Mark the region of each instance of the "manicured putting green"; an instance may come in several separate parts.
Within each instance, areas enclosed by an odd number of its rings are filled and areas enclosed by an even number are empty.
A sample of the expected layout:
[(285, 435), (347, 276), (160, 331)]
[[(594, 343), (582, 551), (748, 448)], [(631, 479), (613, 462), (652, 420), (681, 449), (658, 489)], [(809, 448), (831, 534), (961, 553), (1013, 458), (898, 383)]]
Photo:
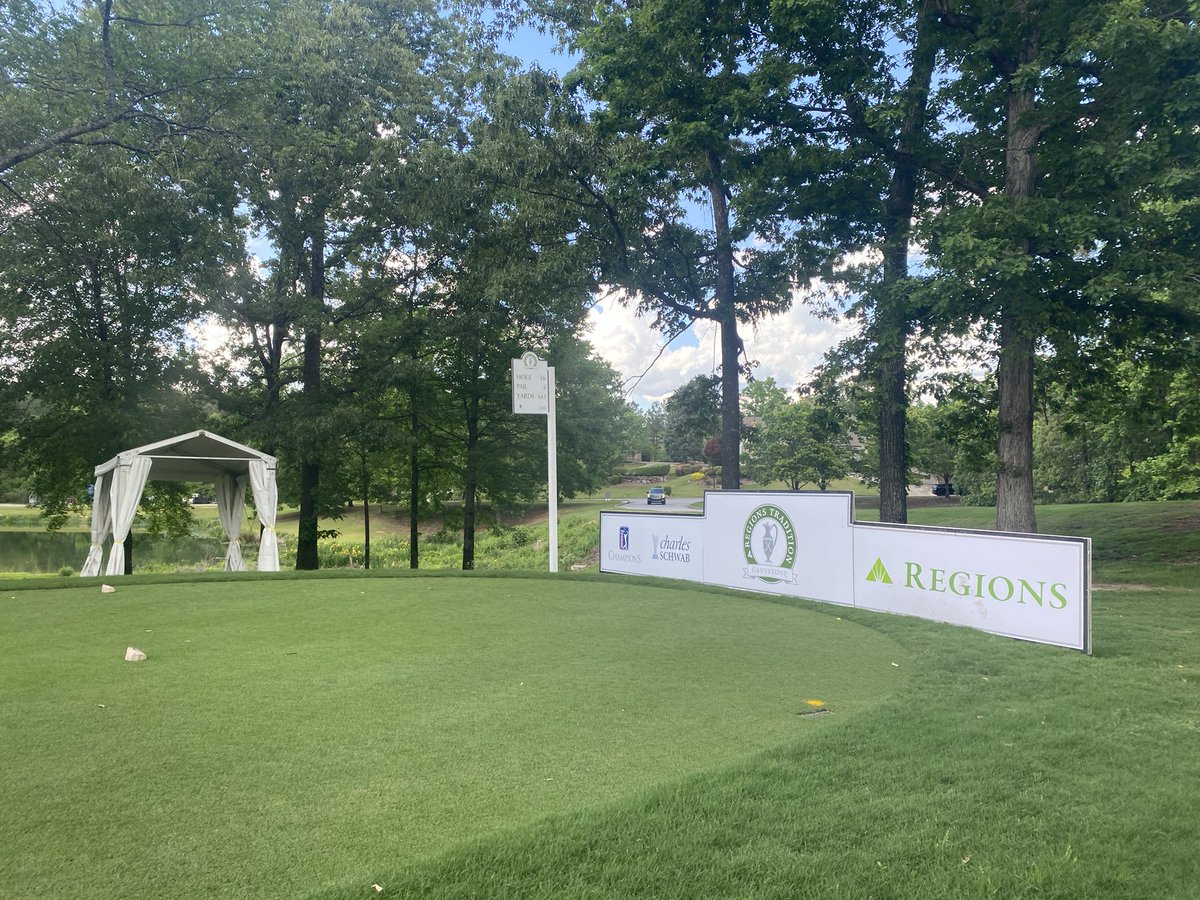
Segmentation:
[[(371, 883), (371, 874), (493, 832), (609, 801), (743, 759), (750, 754), (830, 727), (899, 686), (901, 649), (890, 639), (836, 615), (744, 595), (602, 580), (445, 577), (124, 585), (113, 595), (87, 589), (0, 593), (0, 897), (296, 896), (337, 884)], [(149, 654), (144, 663), (122, 661), (130, 644)], [(833, 714), (809, 717), (810, 701), (823, 701)]]

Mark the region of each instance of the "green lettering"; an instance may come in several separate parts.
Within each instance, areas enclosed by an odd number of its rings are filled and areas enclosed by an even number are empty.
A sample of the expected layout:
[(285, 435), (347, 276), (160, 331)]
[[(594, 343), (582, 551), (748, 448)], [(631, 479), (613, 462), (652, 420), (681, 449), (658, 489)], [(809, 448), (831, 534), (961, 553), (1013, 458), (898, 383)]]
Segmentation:
[(976, 573), (976, 581), (975, 596), (979, 599), (984, 599), (984, 589), (983, 587), (984, 575), (980, 573)]
[(1065, 583), (1053, 583), (1050, 588), (1051, 597), (1049, 604), (1052, 609), (1064, 609), (1068, 604), (1068, 599), (1065, 593), (1066, 587)]
[(958, 596), (967, 596), (970, 592), (970, 574), (962, 571), (954, 571), (949, 577), (949, 587), (951, 592)]
[(1043, 599), (1045, 588), (1045, 581), (1038, 582), (1039, 587), (1036, 591), (1032, 584), (1024, 579), (1019, 579), (1021, 594), (1018, 603), (1024, 604), (1026, 595), (1027, 595), (1036, 602), (1039, 606), (1043, 606)]
[(930, 573), (931, 577), (930, 590), (937, 592), (945, 592), (946, 588), (944, 582), (945, 570), (933, 568)]
[(925, 589), (920, 580), (922, 568), (919, 564), (906, 561), (906, 588), (911, 588), (915, 585), (918, 589), (924, 590)]
[[(1004, 602), (1012, 598), (1015, 591), (1015, 587), (1011, 580), (1004, 576), (996, 576), (988, 581), (988, 593), (993, 599)], [(1006, 595), (1002, 597), (997, 594), (996, 589), (996, 583), (1001, 582), (1007, 587), (1007, 591)]]

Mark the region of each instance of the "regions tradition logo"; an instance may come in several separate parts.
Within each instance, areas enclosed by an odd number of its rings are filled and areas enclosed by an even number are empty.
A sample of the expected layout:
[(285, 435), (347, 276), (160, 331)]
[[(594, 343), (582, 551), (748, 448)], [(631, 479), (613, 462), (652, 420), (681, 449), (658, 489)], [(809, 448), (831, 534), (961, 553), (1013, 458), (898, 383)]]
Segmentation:
[(744, 578), (756, 578), (767, 583), (797, 583), (797, 575), (794, 570), (797, 549), (795, 529), (790, 519), (783, 510), (772, 504), (766, 504), (756, 508), (746, 519), (743, 536), (743, 553), (747, 565), (744, 569)]

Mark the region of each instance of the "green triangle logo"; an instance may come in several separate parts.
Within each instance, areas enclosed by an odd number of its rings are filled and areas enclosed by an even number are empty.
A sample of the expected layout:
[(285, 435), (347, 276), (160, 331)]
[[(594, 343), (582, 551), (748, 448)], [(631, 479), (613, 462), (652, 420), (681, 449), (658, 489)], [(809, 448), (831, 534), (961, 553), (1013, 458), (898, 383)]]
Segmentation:
[(877, 582), (885, 584), (894, 584), (889, 574), (883, 564), (881, 558), (878, 557), (867, 576), (866, 580), (872, 582)]

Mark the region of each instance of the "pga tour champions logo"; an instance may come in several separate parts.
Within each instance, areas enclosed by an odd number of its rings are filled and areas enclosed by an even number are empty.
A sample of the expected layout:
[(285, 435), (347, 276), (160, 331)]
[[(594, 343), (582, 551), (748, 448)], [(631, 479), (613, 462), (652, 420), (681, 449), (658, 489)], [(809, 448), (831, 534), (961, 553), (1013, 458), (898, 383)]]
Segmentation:
[(744, 569), (744, 577), (757, 579), (770, 584), (784, 582), (796, 585), (798, 576), (793, 569), (796, 556), (796, 536), (794, 526), (785, 512), (773, 504), (766, 504), (758, 507), (747, 517), (743, 534), (743, 553), (747, 565)]

